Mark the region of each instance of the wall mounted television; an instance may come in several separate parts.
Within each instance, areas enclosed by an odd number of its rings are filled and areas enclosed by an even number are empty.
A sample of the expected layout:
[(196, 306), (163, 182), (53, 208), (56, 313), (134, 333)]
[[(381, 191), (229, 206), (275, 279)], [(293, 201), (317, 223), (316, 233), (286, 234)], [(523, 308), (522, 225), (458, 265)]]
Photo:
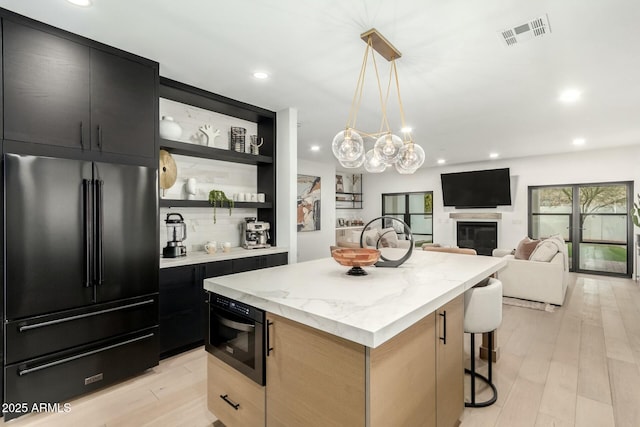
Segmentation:
[(503, 168), (501, 169), (483, 170), (441, 174), (443, 201), (444, 206), (460, 208), (494, 208), (498, 206), (511, 205), (510, 178), (509, 168)]

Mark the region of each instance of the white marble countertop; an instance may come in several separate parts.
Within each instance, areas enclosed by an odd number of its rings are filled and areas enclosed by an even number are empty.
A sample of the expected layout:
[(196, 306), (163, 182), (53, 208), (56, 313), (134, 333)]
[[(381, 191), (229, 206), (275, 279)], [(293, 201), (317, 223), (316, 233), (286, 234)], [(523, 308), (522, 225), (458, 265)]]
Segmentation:
[[(413, 251), (412, 257), (398, 268), (364, 267), (369, 275), (356, 277), (345, 275), (348, 268), (338, 264), (331, 258), (327, 258), (231, 275), (205, 279), (204, 284), (205, 289), (240, 301), (278, 315), (372, 348), (380, 345), (506, 265), (506, 260), (501, 258), (423, 251)], [(387, 259), (400, 258), (387, 253)]]
[(260, 249), (245, 249), (241, 247), (234, 247), (228, 252), (224, 252), (220, 250), (213, 254), (209, 254), (204, 251), (199, 251), (187, 252), (186, 256), (174, 258), (163, 258), (160, 254), (160, 269), (187, 265), (205, 263), (233, 259), (256, 256), (288, 252), (288, 249), (283, 247), (275, 247)]

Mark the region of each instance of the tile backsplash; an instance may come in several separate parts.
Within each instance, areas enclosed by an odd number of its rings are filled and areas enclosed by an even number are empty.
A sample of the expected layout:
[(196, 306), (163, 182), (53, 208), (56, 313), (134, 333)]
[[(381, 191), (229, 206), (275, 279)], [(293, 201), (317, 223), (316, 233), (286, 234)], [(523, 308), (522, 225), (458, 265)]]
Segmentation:
[[(161, 198), (183, 200), (187, 199), (198, 200), (208, 200), (208, 193), (214, 189), (224, 191), (228, 198), (232, 198), (235, 193), (257, 193), (257, 170), (255, 166), (177, 155), (173, 155), (177, 168), (177, 178), (175, 184), (163, 193), (160, 189)], [(160, 249), (167, 244), (167, 230), (165, 221), (167, 213), (179, 213), (184, 217), (187, 230), (187, 237), (185, 244), (188, 252), (204, 250), (203, 246), (207, 241), (214, 240), (218, 242), (230, 242), (232, 247), (241, 246), (241, 225), (246, 217), (257, 217), (257, 208), (233, 208), (230, 216), (228, 208), (217, 208), (216, 212), (217, 222), (213, 223), (213, 208), (173, 207), (160, 209)], [(187, 194), (186, 182), (191, 178), (195, 179), (195, 194)]]

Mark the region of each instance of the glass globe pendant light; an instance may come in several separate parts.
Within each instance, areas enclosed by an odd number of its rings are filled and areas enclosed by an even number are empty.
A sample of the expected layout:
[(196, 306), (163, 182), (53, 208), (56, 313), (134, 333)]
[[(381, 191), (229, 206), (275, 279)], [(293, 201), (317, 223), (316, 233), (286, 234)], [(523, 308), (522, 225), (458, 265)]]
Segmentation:
[[(387, 166), (394, 165), (397, 171), (402, 174), (414, 173), (424, 162), (425, 154), (423, 149), (413, 142), (410, 134), (405, 133), (404, 139), (392, 134), (387, 117), (386, 109), (392, 82), (395, 77), (395, 82), (402, 125), (405, 129), (404, 112), (399, 87), (399, 82), (395, 60), (401, 57), (401, 53), (374, 29), (361, 34), (361, 38), (367, 44), (350, 111), (345, 130), (338, 132), (332, 141), (332, 150), (334, 155), (344, 168), (357, 168), (363, 165), (368, 172), (375, 173), (383, 172)], [(358, 110), (361, 103), (364, 86), (364, 79), (370, 51), (375, 72), (382, 115), (382, 125), (380, 131), (376, 133), (368, 133), (357, 130), (355, 126)], [(373, 49), (392, 64), (386, 96), (384, 97)], [(366, 151), (363, 137), (371, 138), (375, 141), (373, 149)]]
[(372, 150), (367, 151), (365, 155), (364, 167), (368, 172), (373, 173), (379, 173), (384, 172), (387, 166), (376, 154), (374, 149), (370, 149)]
[(397, 171), (402, 174), (409, 174), (413, 173), (424, 163), (425, 157), (425, 153), (422, 147), (412, 141), (411, 141), (404, 144), (400, 151), (398, 160), (395, 165)]
[(341, 162), (352, 162), (364, 156), (364, 141), (358, 132), (352, 129), (348, 128), (340, 132), (333, 138), (332, 149), (335, 157)]
[(401, 138), (388, 132), (377, 139), (374, 146), (374, 150), (379, 159), (383, 161), (385, 164), (390, 165), (394, 163), (398, 160), (399, 152), (403, 146), (403, 142)]

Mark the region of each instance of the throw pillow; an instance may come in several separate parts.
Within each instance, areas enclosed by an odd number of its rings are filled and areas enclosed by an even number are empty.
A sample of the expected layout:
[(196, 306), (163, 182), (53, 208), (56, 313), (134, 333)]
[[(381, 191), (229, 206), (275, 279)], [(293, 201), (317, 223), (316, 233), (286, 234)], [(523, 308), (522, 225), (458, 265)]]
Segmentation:
[(548, 262), (558, 253), (558, 249), (557, 244), (553, 242), (548, 240), (544, 240), (539, 243), (531, 254), (529, 259), (532, 261)]
[[(378, 230), (374, 228), (375, 229), (365, 230), (363, 233), (363, 244), (366, 246), (371, 246), (375, 247), (377, 243), (379, 237)], [(359, 244), (359, 238), (357, 241), (358, 241)]]
[(536, 248), (540, 241), (538, 240), (533, 240), (528, 237), (526, 237), (519, 242), (514, 254), (514, 259), (529, 260), (532, 253)]
[(385, 228), (380, 231), (380, 247), (387, 247), (398, 248), (398, 238), (394, 228), (390, 227), (391, 228)]

